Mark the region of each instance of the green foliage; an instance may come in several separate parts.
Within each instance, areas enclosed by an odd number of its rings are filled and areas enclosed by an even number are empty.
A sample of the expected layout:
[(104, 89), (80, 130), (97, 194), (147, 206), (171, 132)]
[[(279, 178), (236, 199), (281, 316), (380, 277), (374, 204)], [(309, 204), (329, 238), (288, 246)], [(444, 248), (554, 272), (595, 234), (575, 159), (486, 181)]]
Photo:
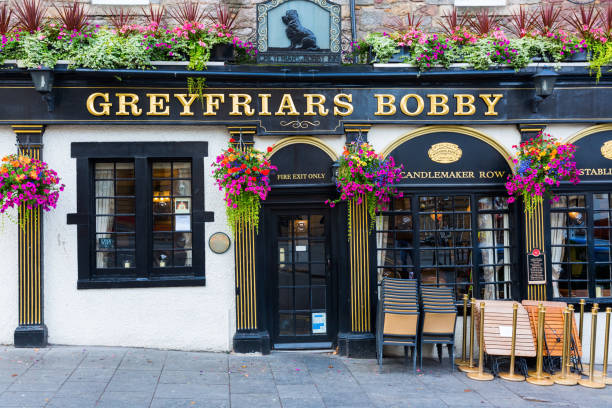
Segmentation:
[(396, 52), (398, 52), (397, 45), (396, 41), (387, 35), (378, 33), (371, 33), (365, 38), (364, 43), (371, 49), (373, 56), (373, 62), (387, 63)]
[(589, 68), (591, 74), (595, 73), (597, 82), (599, 80), (602, 74), (602, 67), (606, 65), (610, 65), (612, 61), (612, 45), (610, 41), (603, 43), (598, 41), (589, 44), (589, 50), (591, 53), (591, 57), (589, 63)]
[(91, 45), (83, 48), (79, 54), (74, 57), (74, 65), (95, 69), (129, 68), (134, 69), (144, 69), (151, 66), (150, 56), (146, 49), (142, 46), (143, 38), (141, 34), (135, 34), (128, 36), (119, 36), (106, 29), (101, 29), (92, 40)]

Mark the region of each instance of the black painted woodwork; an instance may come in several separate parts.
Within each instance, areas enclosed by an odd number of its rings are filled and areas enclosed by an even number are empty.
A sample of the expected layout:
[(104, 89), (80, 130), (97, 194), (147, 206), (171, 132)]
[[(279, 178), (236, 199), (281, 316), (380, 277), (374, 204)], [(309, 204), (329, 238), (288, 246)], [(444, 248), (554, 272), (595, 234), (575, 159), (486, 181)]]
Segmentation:
[[(205, 286), (205, 253), (204, 223), (214, 219), (214, 215), (204, 210), (204, 166), (203, 159), (208, 153), (208, 142), (180, 142), (116, 143), (91, 142), (93, 143), (71, 143), (71, 157), (77, 158), (77, 214), (68, 214), (66, 222), (77, 224), (78, 246), (78, 289), (177, 286)], [(95, 275), (95, 209), (93, 201), (93, 180), (94, 164), (97, 159), (134, 160), (136, 181), (136, 264), (135, 277), (99, 276)], [(158, 271), (154, 273), (151, 260), (152, 246), (151, 169), (151, 159), (181, 159), (190, 160), (192, 168), (192, 267), (166, 267), (162, 276)]]

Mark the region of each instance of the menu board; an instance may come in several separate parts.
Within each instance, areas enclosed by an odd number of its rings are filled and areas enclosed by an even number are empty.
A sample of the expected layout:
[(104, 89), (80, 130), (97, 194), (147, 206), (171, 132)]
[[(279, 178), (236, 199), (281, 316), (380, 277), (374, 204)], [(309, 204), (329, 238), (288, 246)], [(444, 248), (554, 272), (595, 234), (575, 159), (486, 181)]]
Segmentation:
[(546, 284), (545, 259), (544, 253), (537, 250), (534, 250), (533, 252), (527, 255), (527, 262), (528, 284)]

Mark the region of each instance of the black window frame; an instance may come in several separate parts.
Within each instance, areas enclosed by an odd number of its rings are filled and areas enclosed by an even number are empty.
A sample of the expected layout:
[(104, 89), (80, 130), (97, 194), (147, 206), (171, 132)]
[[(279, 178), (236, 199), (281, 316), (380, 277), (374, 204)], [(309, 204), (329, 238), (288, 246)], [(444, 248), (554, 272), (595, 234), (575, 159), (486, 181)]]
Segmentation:
[[(204, 158), (208, 156), (208, 142), (76, 142), (71, 144), (71, 157), (76, 158), (77, 174), (77, 214), (68, 214), (67, 223), (77, 225), (78, 251), (78, 272), (77, 289), (196, 286), (205, 286), (205, 254), (204, 223), (214, 220), (213, 213), (205, 212), (204, 201), (205, 182)], [(95, 238), (95, 188), (94, 184), (95, 166), (96, 161), (127, 161), (134, 161), (136, 184), (136, 266), (134, 276), (96, 276)], [(169, 268), (169, 274), (154, 273), (152, 265), (152, 184), (152, 162), (165, 161), (190, 161), (192, 174), (192, 221), (192, 267)]]
[[(509, 248), (511, 261), (510, 281), (495, 281), (484, 283), (482, 267), (487, 265), (482, 263), (482, 255), (480, 250), (476, 250), (479, 246), (473, 244), (478, 242), (478, 214), (494, 214), (497, 210), (481, 210), (477, 208), (479, 198), (486, 197), (503, 196), (507, 195), (505, 191), (499, 188), (467, 189), (463, 187), (448, 186), (444, 191), (439, 188), (424, 189), (420, 188), (400, 188), (406, 198), (411, 199), (410, 210), (397, 211), (392, 208), (378, 213), (380, 215), (387, 215), (391, 217), (401, 214), (412, 214), (412, 232), (421, 231), (419, 218), (419, 197), (469, 196), (471, 205), (476, 205), (476, 208), (471, 208), (469, 212), (471, 216), (471, 226), (470, 230), (472, 243), (471, 263), (464, 266), (472, 269), (472, 281), (464, 285), (473, 288), (472, 294), (476, 294), (480, 297), (485, 285), (490, 284), (498, 285), (508, 282), (511, 288), (511, 293), (509, 299), (495, 299), (499, 300), (520, 300), (522, 293), (520, 277), (522, 274), (522, 264), (518, 261), (522, 242), (519, 235), (521, 228), (518, 206), (510, 203), (505, 211), (508, 215), (510, 224), (509, 230), (511, 243)], [(413, 263), (408, 269), (413, 269), (416, 280), (422, 285), (421, 276), (420, 245), (416, 236), (410, 249)], [(377, 271), (386, 267), (378, 264), (378, 249), (376, 244), (376, 254), (374, 262)], [(455, 288), (462, 285), (454, 283), (446, 286)], [(375, 228), (375, 234), (385, 231)], [(460, 299), (456, 298), (457, 304), (461, 304)], [(392, 269), (399, 269), (402, 267), (395, 267)]]
[[(596, 285), (597, 281), (595, 267), (598, 263), (595, 258), (594, 219), (594, 215), (595, 211), (593, 203), (593, 196), (596, 194), (612, 194), (612, 189), (609, 181), (604, 181), (600, 182), (587, 182), (571, 187), (564, 182), (559, 189), (554, 192), (558, 195), (581, 195), (585, 196), (585, 208), (575, 208), (586, 213), (585, 226), (587, 237), (586, 247), (587, 253), (587, 259), (584, 263), (587, 267), (587, 280), (586, 278), (588, 296), (584, 296), (568, 297), (564, 296), (554, 297), (552, 273), (552, 260), (550, 255), (546, 256), (547, 282), (546, 289), (548, 298), (555, 301), (561, 301), (573, 304), (578, 304), (581, 299), (586, 300), (587, 304), (596, 303), (610, 306), (612, 303), (612, 295), (608, 296), (596, 297)], [(545, 245), (549, 254), (552, 254), (551, 223), (551, 213), (557, 212), (552, 207), (550, 200), (544, 200)]]

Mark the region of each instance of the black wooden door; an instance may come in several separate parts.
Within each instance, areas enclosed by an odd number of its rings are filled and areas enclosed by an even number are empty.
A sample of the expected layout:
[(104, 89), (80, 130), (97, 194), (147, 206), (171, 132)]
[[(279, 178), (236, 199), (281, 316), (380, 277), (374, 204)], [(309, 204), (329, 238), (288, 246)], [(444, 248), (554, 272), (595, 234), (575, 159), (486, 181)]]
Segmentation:
[(335, 301), (332, 295), (335, 286), (332, 270), (332, 252), (330, 242), (330, 210), (326, 208), (311, 208), (291, 210), (272, 210), (267, 241), (270, 245), (269, 258), (266, 263), (268, 275), (267, 284), (272, 286), (268, 292), (273, 295), (270, 321), (272, 325), (272, 340), (275, 348), (331, 348), (337, 329)]

